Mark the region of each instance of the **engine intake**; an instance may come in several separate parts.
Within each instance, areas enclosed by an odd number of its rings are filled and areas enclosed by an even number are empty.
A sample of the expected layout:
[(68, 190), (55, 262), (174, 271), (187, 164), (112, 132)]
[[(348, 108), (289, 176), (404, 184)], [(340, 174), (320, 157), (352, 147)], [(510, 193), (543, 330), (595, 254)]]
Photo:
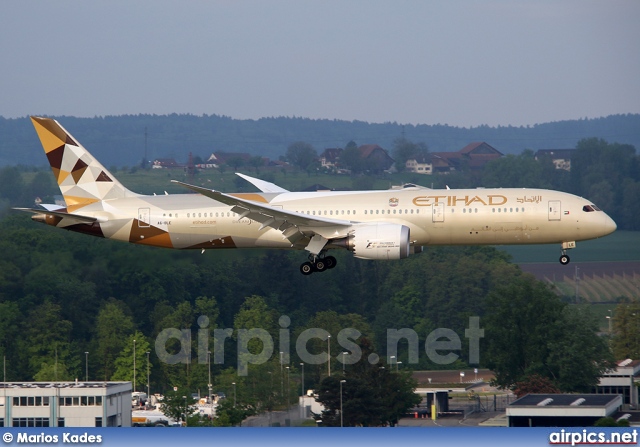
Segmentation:
[(355, 257), (363, 259), (378, 260), (389, 260), (402, 259), (408, 257), (410, 253), (410, 230), (407, 226), (395, 224), (383, 223), (371, 223), (354, 226), (351, 235), (346, 241), (346, 248), (353, 252)]

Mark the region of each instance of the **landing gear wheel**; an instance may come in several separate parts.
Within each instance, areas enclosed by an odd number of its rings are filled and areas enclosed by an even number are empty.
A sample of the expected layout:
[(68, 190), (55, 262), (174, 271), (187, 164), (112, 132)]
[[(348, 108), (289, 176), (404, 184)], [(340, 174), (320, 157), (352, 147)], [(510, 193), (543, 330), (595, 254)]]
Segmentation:
[(324, 262), (326, 266), (327, 269), (331, 269), (335, 267), (337, 265), (337, 261), (335, 257), (332, 256), (328, 256), (324, 258)]
[(562, 254), (559, 260), (562, 265), (566, 265), (569, 264), (570, 260), (570, 258), (568, 255), (564, 254)]
[(300, 267), (300, 271), (304, 276), (309, 275), (313, 273), (314, 269), (314, 265), (310, 262), (304, 262)]
[(315, 269), (317, 272), (321, 272), (325, 271), (328, 267), (324, 259), (318, 259), (315, 264)]

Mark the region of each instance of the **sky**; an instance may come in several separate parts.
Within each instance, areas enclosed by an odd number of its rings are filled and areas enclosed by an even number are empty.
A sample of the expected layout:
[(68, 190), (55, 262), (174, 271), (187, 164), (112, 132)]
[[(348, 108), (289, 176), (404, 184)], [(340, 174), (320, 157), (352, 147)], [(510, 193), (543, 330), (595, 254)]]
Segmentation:
[(279, 116), (419, 124), (445, 124), (464, 127), (483, 125), (525, 125), (570, 119), (591, 118), (640, 111), (640, 0), (458, 0), (454, 1), (298, 0), (119, 0), (69, 1), (1, 0), (0, 5), (0, 117), (13, 118), (33, 114), (87, 117), (128, 114), (217, 114), (245, 120)]

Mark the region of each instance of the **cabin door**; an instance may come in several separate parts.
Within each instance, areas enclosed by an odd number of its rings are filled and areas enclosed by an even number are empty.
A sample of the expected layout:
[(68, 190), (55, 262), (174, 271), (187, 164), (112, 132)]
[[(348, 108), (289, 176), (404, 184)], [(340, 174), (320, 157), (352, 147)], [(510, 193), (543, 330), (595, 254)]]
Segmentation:
[(444, 222), (444, 203), (435, 203), (432, 207), (432, 222), (436, 223), (440, 222)]
[(561, 201), (557, 200), (553, 200), (548, 202), (549, 206), (549, 212), (548, 217), (549, 221), (560, 221), (561, 219)]
[(139, 208), (138, 213), (138, 227), (141, 228), (149, 228), (150, 226), (150, 208)]

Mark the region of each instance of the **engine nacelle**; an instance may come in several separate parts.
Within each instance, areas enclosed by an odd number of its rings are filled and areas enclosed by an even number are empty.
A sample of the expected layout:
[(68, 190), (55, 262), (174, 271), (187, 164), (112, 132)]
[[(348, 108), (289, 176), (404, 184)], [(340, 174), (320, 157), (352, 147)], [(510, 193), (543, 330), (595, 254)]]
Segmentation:
[(353, 226), (353, 232), (347, 240), (347, 248), (354, 253), (355, 257), (363, 259), (380, 260), (387, 260), (402, 259), (408, 257), (410, 253), (410, 229), (403, 225), (384, 223), (370, 223)]

